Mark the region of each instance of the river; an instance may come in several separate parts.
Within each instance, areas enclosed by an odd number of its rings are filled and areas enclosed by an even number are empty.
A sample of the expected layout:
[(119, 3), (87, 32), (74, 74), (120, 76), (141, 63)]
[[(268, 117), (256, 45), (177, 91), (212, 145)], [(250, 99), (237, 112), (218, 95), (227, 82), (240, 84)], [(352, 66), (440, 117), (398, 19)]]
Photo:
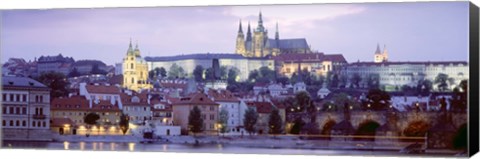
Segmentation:
[[(340, 155), (385, 156), (404, 156), (409, 154), (402, 154), (396, 151), (348, 150), (330, 150), (308, 149), (282, 148), (283, 149), (275, 148), (262, 148), (254, 147), (256, 148), (238, 146), (229, 144), (204, 144), (197, 146), (189, 144), (146, 144), (131, 142), (55, 142), (36, 142), (14, 141), (4, 141), (2, 148), (9, 149), (9, 148), (18, 149), (40, 149), (63, 150), (77, 150), (100, 151), (128, 151), (151, 152), (172, 152), (195, 153), (216, 153), (239, 154), (265, 154), (288, 155)], [(419, 154), (423, 156), (427, 155), (430, 156), (450, 156), (452, 155), (438, 154)]]

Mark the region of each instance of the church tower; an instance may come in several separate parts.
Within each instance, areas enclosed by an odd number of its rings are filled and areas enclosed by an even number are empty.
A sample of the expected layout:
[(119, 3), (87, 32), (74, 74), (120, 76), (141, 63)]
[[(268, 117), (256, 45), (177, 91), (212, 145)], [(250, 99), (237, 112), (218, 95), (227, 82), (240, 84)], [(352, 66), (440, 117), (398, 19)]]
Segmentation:
[(133, 90), (138, 91), (142, 89), (148, 89), (153, 87), (149, 84), (148, 79), (148, 65), (143, 59), (140, 54), (140, 51), (138, 47), (138, 42), (134, 50), (132, 47), (131, 39), (130, 41), (129, 48), (128, 48), (126, 56), (123, 60), (123, 87), (129, 89)]
[(388, 56), (388, 54), (386, 50), (386, 44), (384, 47), (383, 53), (380, 49), (380, 47), (378, 43), (377, 44), (377, 48), (374, 55), (374, 62), (376, 63), (387, 62)]
[(238, 54), (242, 54), (240, 55), (246, 56), (246, 52), (245, 41), (243, 32), (242, 28), (242, 24), (240, 20), (238, 33), (237, 37), (236, 42), (236, 53)]
[(268, 31), (264, 28), (263, 23), (262, 15), (260, 11), (259, 16), (258, 25), (255, 31), (254, 30), (253, 41), (253, 51), (254, 57), (264, 57), (264, 51), (266, 39), (268, 39)]
[(280, 40), (279, 36), (278, 21), (276, 24), (275, 40), (275, 42), (274, 40), (275, 44), (276, 47), (271, 48), (271, 52), (272, 56), (275, 56), (279, 55), (280, 51), (281, 50), (277, 47), (280, 46)]

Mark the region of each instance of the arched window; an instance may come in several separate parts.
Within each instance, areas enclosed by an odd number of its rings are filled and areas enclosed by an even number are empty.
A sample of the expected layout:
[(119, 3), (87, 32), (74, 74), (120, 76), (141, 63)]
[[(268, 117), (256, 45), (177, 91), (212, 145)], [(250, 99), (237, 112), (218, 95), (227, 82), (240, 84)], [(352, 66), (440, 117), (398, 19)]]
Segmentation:
[(13, 120), (10, 120), (10, 121), (9, 125), (12, 126), (13, 126), (13, 122), (14, 124)]
[(131, 81), (132, 84), (134, 84), (134, 78), (132, 78)]
[(22, 123), (22, 127), (23, 125), (25, 128), (26, 124), (26, 121), (23, 121)]
[(6, 121), (4, 120), (2, 120), (2, 126), (6, 126)]
[(135, 64), (131, 63), (131, 69), (133, 69), (134, 65)]
[(43, 121), (42, 126), (45, 127), (46, 127), (46, 123), (47, 122)]
[(32, 123), (32, 127), (36, 127), (36, 122), (34, 120)]

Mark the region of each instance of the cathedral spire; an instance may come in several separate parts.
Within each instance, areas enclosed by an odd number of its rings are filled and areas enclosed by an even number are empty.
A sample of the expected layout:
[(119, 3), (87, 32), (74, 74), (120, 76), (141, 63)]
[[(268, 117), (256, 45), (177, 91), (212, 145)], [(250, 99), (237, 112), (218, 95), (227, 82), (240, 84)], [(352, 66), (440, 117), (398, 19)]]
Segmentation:
[(246, 41), (252, 41), (252, 36), (251, 31), (250, 22), (248, 22), (247, 33)]
[(380, 47), (378, 42), (377, 44), (377, 48), (375, 52), (375, 54), (381, 54), (383, 52), (380, 51)]
[(243, 33), (242, 24), (240, 19), (239, 25), (239, 29), (238, 32), (241, 33)]
[(275, 40), (279, 40), (279, 35), (278, 22), (276, 24), (276, 31), (275, 36)]
[(264, 31), (264, 29), (262, 15), (261, 10), (259, 13), (259, 18), (258, 22), (257, 31), (262, 32)]

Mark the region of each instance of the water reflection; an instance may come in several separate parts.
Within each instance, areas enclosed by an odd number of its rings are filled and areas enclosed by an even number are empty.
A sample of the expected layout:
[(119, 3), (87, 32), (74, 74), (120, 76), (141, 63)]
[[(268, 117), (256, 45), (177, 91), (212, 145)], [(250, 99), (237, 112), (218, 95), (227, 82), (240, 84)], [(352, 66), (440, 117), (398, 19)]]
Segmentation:
[(92, 143), (93, 150), (97, 150), (97, 143), (95, 142)]
[(135, 149), (135, 143), (129, 143), (128, 146), (129, 151), (134, 151)]
[(99, 144), (99, 150), (103, 150), (103, 143), (101, 141)]
[(79, 143), (80, 147), (80, 150), (85, 150), (85, 142), (81, 142)]
[(168, 146), (165, 144), (162, 145), (162, 150), (166, 152), (168, 150)]
[(115, 151), (115, 147), (116, 147), (115, 143), (111, 142), (113, 143), (110, 143), (110, 149), (111, 151)]
[(65, 150), (69, 150), (69, 147), (70, 143), (66, 141), (62, 144), (64, 144), (64, 148)]

